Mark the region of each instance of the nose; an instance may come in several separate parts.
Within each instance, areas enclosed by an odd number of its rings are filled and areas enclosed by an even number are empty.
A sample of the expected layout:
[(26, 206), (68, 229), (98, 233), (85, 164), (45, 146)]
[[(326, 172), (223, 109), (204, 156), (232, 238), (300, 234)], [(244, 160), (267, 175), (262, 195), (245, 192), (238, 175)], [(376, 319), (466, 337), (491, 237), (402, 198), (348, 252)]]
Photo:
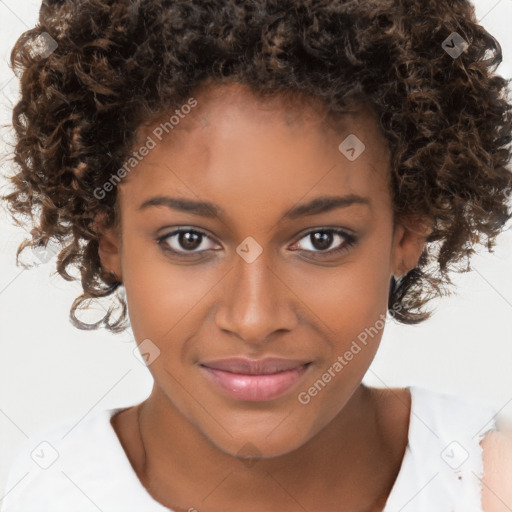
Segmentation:
[(297, 315), (294, 309), (293, 293), (290, 286), (280, 274), (276, 265), (270, 262), (264, 251), (257, 259), (249, 263), (242, 258), (237, 256), (232, 270), (221, 291), (220, 305), (217, 309), (215, 318), (217, 327), (222, 330), (231, 332), (247, 343), (260, 344), (267, 342), (273, 333), (280, 331), (291, 331), (297, 324)]

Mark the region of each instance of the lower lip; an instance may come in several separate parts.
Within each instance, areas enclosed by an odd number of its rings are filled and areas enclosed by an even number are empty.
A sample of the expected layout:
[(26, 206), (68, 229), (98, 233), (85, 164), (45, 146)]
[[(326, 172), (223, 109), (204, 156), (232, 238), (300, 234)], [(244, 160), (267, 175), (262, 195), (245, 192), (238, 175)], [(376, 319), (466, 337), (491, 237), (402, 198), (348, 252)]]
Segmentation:
[(239, 400), (250, 401), (264, 401), (276, 398), (288, 391), (299, 381), (306, 371), (309, 365), (304, 365), (295, 369), (272, 374), (262, 375), (237, 374), (202, 366), (201, 367), (215, 384), (231, 397)]

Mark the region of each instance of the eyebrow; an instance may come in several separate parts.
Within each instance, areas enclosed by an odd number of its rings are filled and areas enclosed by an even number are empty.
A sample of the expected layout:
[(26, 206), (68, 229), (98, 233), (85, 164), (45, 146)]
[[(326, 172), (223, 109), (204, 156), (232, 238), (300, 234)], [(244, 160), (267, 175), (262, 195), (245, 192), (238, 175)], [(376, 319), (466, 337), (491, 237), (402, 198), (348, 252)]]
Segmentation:
[[(283, 215), (280, 220), (293, 220), (305, 216), (317, 215), (340, 208), (345, 208), (354, 205), (365, 205), (371, 208), (371, 202), (369, 198), (364, 197), (354, 194), (350, 194), (345, 196), (325, 196), (316, 198), (307, 203), (297, 205), (287, 210)], [(139, 211), (154, 206), (164, 206), (179, 211), (190, 213), (208, 218), (213, 218), (225, 215), (224, 209), (210, 202), (164, 196), (156, 196), (143, 202), (138, 209)]]

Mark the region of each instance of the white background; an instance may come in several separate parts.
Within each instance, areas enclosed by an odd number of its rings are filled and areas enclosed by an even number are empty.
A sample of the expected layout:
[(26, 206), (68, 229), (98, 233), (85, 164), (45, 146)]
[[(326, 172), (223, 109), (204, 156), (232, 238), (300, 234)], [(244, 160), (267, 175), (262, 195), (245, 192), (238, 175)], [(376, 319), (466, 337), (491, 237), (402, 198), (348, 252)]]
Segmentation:
[[(15, 251), (23, 238), (24, 230), (11, 226), (2, 210), (0, 219), (0, 501), (5, 483), (6, 471), (19, 444), (48, 424), (72, 417), (78, 419), (94, 410), (131, 405), (144, 399), (150, 392), (152, 380), (148, 370), (132, 355), (136, 346), (130, 331), (115, 336), (104, 331), (85, 332), (75, 329), (68, 320), (70, 304), (81, 291), (78, 283), (70, 283), (54, 274), (56, 257), (29, 271), (15, 265)], [(385, 330), (380, 350), (365, 378), (366, 383), (377, 386), (419, 385), (490, 403), (508, 417), (512, 417), (512, 228), (500, 236), (494, 255), (483, 250), (473, 259), (474, 272), (453, 276), (459, 294), (437, 301), (434, 318), (417, 326), (404, 326), (389, 322)], [(1, 124), (10, 122), (10, 108), (16, 95), (17, 83), (6, 63), (11, 48), (18, 36), (36, 23), (40, 1), (0, 0), (0, 84)], [(480, 0), (475, 3), (478, 18), (487, 30), (497, 38), (503, 49), (504, 61), (497, 71), (507, 78), (512, 77), (512, 39), (510, 28), (512, 17), (512, 0)], [(3, 161), (2, 176), (9, 170)], [(9, 149), (0, 141), (3, 153)], [(0, 185), (5, 187), (5, 180), (0, 178)], [(32, 256), (28, 249), (25, 258)]]

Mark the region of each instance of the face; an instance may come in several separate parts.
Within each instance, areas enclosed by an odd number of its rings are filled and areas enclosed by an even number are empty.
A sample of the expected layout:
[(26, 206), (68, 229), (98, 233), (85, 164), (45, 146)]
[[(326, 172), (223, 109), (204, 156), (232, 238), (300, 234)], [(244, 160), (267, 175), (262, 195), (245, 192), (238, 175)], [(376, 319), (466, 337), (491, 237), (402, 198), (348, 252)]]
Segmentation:
[[(124, 283), (131, 325), (138, 344), (144, 341), (157, 393), (164, 397), (169, 412), (182, 415), (193, 427), (225, 453), (235, 454), (249, 442), (264, 456), (277, 456), (302, 446), (340, 413), (367, 371), (382, 336), (391, 276), (415, 267), (425, 242), (401, 224), (394, 229), (389, 179), (389, 152), (372, 113), (367, 107), (346, 115), (333, 126), (318, 103), (299, 102), (293, 107), (276, 99), (262, 103), (244, 85), (229, 84), (202, 90), (193, 96), (198, 103), (191, 109), (183, 109), (179, 121), (169, 133), (155, 125), (141, 129), (141, 141), (152, 147), (118, 188), (122, 222), (122, 244), (112, 232), (106, 232), (100, 241), (100, 257), (105, 268), (116, 272)], [(219, 360), (234, 358), (258, 359), (279, 357), (283, 366), (256, 366), (253, 376), (236, 366), (220, 368)], [(350, 152), (350, 141), (338, 147), (352, 133), (365, 145)]]

